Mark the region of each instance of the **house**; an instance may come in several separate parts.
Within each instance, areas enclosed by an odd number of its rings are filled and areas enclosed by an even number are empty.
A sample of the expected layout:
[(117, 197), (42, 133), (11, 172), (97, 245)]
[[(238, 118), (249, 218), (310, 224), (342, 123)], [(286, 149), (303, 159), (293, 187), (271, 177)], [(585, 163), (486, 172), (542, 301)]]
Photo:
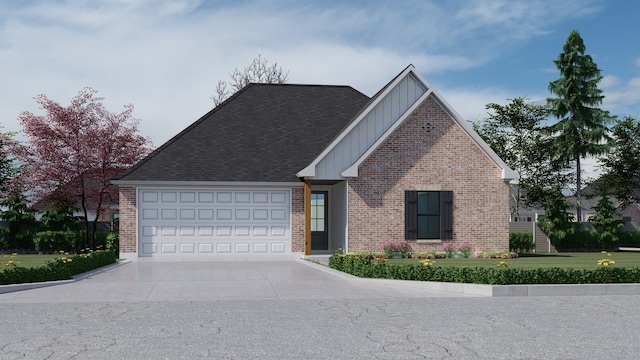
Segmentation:
[(444, 244), (470, 242), (475, 250), (508, 249), (509, 202), (508, 183), (517, 176), (481, 139), (430, 84), (410, 65), (371, 98), (348, 86), (251, 84), (202, 117), (113, 181), (120, 190), (120, 248), (122, 257), (163, 257), (268, 254), (317, 254), (337, 251), (382, 250), (384, 243), (407, 241), (417, 250), (441, 250)]

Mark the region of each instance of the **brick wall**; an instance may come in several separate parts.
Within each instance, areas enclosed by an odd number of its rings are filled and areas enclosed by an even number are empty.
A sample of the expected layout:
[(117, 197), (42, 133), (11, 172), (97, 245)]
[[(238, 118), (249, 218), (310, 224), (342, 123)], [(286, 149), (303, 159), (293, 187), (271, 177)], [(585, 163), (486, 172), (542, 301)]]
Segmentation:
[[(454, 234), (452, 242), (457, 245), (468, 241), (476, 251), (492, 249), (508, 249), (508, 231), (509, 219), (508, 186), (501, 178), (500, 170), (430, 96), (359, 168), (359, 177), (349, 180), (349, 251), (368, 250), (381, 251), (384, 243), (404, 241), (404, 190), (450, 190), (454, 192)], [(416, 250), (442, 250), (443, 242), (439, 241), (411, 240), (411, 245)]]
[(304, 188), (292, 188), (291, 205), (291, 217), (292, 215), (291, 224), (291, 242), (292, 252), (304, 252)]
[(136, 215), (136, 187), (131, 187), (121, 186), (119, 190), (120, 227), (119, 230), (120, 252), (123, 253), (134, 253), (137, 251), (136, 234), (137, 230)]

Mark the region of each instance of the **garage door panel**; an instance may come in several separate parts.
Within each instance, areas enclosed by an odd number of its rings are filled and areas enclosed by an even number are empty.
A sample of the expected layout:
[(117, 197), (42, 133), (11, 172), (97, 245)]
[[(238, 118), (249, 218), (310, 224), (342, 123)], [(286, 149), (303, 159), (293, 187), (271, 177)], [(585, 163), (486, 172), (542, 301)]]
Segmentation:
[(271, 245), (271, 252), (274, 253), (278, 253), (283, 254), (281, 253), (286, 253), (286, 247), (287, 249), (286, 243), (282, 242), (273, 242)]
[(194, 203), (196, 198), (196, 193), (194, 192), (188, 191), (190, 192), (180, 192), (180, 202), (183, 203)]
[(165, 191), (161, 192), (161, 202), (164, 203), (173, 203), (177, 202), (177, 192), (171, 191)]
[(219, 226), (215, 229), (217, 230), (216, 232), (217, 236), (221, 236), (226, 237), (232, 236), (233, 230), (232, 231), (233, 227), (231, 226)]
[(183, 253), (195, 253), (196, 245), (195, 243), (187, 243), (184, 242), (180, 243), (180, 252)]
[(199, 243), (198, 246), (198, 252), (200, 253), (209, 254), (214, 252), (214, 244), (212, 243)]
[(158, 209), (143, 209), (142, 214), (142, 219), (145, 220), (149, 220), (158, 219)]
[(178, 213), (177, 209), (171, 208), (173, 209), (162, 209), (161, 212), (161, 219), (164, 220), (173, 220), (177, 219), (177, 213)]
[(141, 192), (142, 201), (147, 203), (154, 202), (158, 202), (158, 192), (156, 191), (145, 191)]
[(176, 247), (177, 249), (176, 243), (162, 243), (160, 247), (162, 253), (169, 253), (173, 254), (176, 253)]
[(188, 254), (209, 254), (286, 253), (290, 251), (290, 190), (238, 190), (216, 189), (189, 190), (173, 189), (159, 190), (141, 189), (139, 194), (139, 239), (141, 256), (154, 256)]
[(142, 254), (147, 255), (151, 255), (157, 253), (157, 244), (153, 243), (143, 243), (141, 247), (142, 253)]
[(250, 244), (246, 242), (239, 242), (235, 244), (235, 252), (245, 254), (250, 252)]
[(220, 253), (231, 253), (232, 251), (232, 243), (218, 243), (217, 246), (217, 252)]
[(267, 253), (269, 248), (269, 244), (267, 243), (254, 243), (253, 246), (253, 252), (256, 253)]
[(243, 221), (244, 220), (251, 220), (251, 213), (250, 209), (236, 209), (235, 212), (235, 220)]

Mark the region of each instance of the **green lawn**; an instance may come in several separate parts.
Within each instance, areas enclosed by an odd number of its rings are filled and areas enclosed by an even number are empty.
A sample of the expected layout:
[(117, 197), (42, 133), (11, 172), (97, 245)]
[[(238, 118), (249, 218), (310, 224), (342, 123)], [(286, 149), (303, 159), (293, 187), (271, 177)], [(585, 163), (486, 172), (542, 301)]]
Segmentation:
[[(478, 259), (474, 258), (466, 259), (461, 258), (451, 259), (435, 259), (435, 266), (473, 267), (495, 267), (494, 263), (502, 261), (508, 262), (510, 268), (586, 268), (586, 269), (599, 267), (597, 263), (601, 259), (609, 258), (615, 261), (615, 267), (640, 267), (640, 253), (628, 252), (610, 252), (611, 257), (601, 253), (564, 253), (542, 254), (525, 254), (515, 259)], [(387, 263), (391, 265), (417, 264), (422, 260), (416, 259), (390, 259)]]
[(17, 266), (20, 267), (30, 268), (33, 267), (38, 267), (42, 265), (46, 262), (53, 259), (58, 258), (65, 256), (66, 255), (54, 254), (45, 254), (41, 255), (33, 254), (19, 254), (13, 257), (9, 254), (5, 255), (0, 255), (0, 271), (5, 267), (4, 265), (9, 261), (13, 261), (18, 262)]

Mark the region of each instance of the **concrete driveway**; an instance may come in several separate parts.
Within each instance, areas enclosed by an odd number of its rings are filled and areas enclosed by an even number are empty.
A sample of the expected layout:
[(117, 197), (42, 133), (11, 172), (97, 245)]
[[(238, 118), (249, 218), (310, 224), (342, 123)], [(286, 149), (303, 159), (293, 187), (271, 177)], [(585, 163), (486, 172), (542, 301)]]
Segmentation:
[(358, 278), (332, 270), (313, 262), (288, 257), (272, 258), (258, 257), (244, 260), (226, 259), (203, 261), (163, 261), (142, 259), (119, 264), (94, 272), (72, 282), (60, 282), (53, 286), (31, 289), (0, 294), (0, 303), (124, 302), (167, 301), (253, 300), (258, 299), (341, 299), (455, 297), (472, 296), (456, 292), (433, 290), (418, 282), (390, 281)]
[(640, 296), (591, 296), (477, 297), (421, 287), (421, 283), (353, 278), (304, 260), (262, 258), (249, 261), (192, 261), (174, 262), (138, 260), (93, 273), (80, 280), (43, 288), (0, 294), (0, 322), (5, 330), (0, 337), (0, 360), (8, 359), (257, 359), (527, 359), (637, 359), (640, 349), (637, 337), (640, 320)]

